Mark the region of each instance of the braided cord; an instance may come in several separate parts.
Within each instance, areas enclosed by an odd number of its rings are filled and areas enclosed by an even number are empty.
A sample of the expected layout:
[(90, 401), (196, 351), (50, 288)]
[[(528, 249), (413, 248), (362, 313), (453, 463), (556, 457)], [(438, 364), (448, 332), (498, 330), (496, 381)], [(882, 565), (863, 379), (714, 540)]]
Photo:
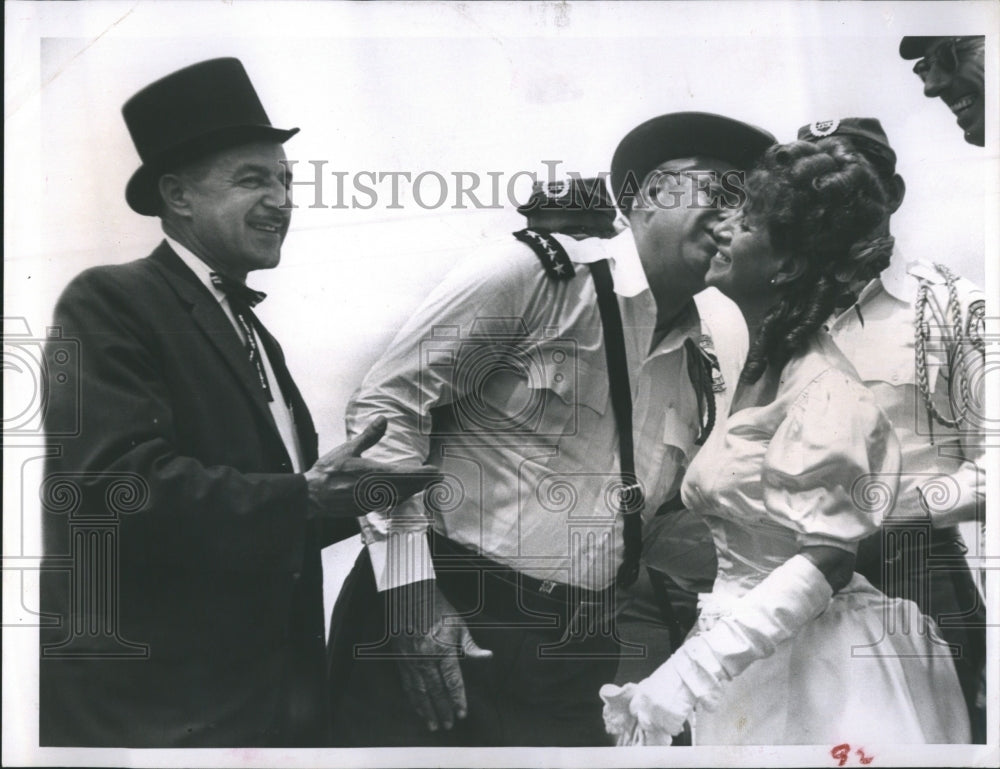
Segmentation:
[[(971, 399), (968, 378), (959, 372), (958, 360), (961, 353), (964, 334), (959, 300), (956, 286), (957, 276), (945, 265), (935, 264), (935, 269), (944, 277), (948, 291), (947, 313), (950, 314), (953, 339), (948, 343), (947, 360), (950, 373), (949, 388), (953, 388), (956, 375), (959, 380), (959, 392), (961, 403), (959, 414), (953, 419), (942, 415), (933, 402), (927, 369), (927, 342), (931, 336), (931, 330), (926, 318), (930, 285), (921, 279), (916, 302), (915, 325), (915, 350), (917, 386), (928, 415), (929, 426), (933, 429), (933, 421), (949, 429), (957, 429), (967, 419)], [(973, 324), (972, 308), (970, 308), (969, 327)], [(980, 350), (980, 345), (973, 339), (973, 344)]]

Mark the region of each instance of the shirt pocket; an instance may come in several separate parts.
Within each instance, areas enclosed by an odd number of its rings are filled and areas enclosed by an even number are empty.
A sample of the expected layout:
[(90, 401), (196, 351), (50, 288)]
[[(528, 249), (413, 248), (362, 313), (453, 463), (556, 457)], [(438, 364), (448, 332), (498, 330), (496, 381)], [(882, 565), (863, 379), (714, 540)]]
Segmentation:
[[(553, 339), (536, 346), (530, 353), (532, 361), (531, 374), (527, 381), (528, 390), (536, 402), (545, 404), (545, 412), (542, 416), (540, 429), (542, 434), (557, 435), (574, 435), (584, 426), (592, 422), (594, 418), (604, 416), (609, 406), (609, 384), (606, 366), (597, 365), (581, 356), (574, 342), (562, 339)], [(594, 414), (589, 416), (581, 409), (587, 409)]]
[[(912, 341), (906, 344), (889, 344), (856, 356), (852, 361), (862, 381), (866, 383), (883, 382), (893, 386), (916, 385), (916, 356), (915, 347)], [(935, 391), (939, 374), (943, 368), (944, 358), (942, 352), (934, 349), (934, 341), (927, 343), (926, 358), (928, 381), (931, 393)]]
[(581, 359), (573, 342), (558, 337), (529, 345), (497, 345), (479, 352), (465, 361), (460, 384), (463, 397), (457, 406), (464, 430), (487, 433), (557, 437), (577, 434), (582, 427), (591, 422), (581, 410), (590, 409), (599, 417), (607, 409), (608, 391), (607, 374), (603, 367), (597, 369)]

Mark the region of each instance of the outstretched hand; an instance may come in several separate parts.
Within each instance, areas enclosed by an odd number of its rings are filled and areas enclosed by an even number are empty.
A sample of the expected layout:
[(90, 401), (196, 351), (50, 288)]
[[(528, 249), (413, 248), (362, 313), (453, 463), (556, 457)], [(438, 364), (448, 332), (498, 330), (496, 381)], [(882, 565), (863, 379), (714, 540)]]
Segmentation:
[(364, 458), (360, 454), (378, 443), (386, 432), (387, 422), (384, 417), (378, 417), (357, 436), (320, 457), (304, 475), (308, 485), (311, 517), (339, 516), (348, 517), (391, 506), (423, 490), (430, 484), (441, 481), (443, 477), (435, 467), (387, 464)]

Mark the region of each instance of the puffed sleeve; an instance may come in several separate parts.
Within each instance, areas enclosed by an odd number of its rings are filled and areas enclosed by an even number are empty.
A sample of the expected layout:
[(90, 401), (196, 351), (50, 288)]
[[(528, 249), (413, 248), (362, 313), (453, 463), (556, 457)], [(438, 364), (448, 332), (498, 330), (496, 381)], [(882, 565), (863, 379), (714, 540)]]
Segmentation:
[(794, 402), (770, 443), (763, 465), (762, 480), (764, 504), (772, 520), (796, 530), (801, 545), (832, 545), (854, 553), (857, 541), (874, 532), (892, 509), (899, 480), (900, 448), (891, 424), (866, 387), (843, 372), (829, 370), (812, 381)]

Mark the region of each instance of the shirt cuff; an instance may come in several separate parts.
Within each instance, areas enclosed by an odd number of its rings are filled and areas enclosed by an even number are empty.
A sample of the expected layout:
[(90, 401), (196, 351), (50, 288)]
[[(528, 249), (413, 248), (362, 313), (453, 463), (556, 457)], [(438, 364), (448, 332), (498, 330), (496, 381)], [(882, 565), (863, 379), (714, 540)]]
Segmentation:
[(362, 531), (362, 536), (368, 549), (377, 590), (381, 592), (413, 583), (428, 580), (434, 580), (435, 576), (428, 542), (425, 530), (408, 529), (381, 531), (366, 517), (360, 517), (359, 521)]

